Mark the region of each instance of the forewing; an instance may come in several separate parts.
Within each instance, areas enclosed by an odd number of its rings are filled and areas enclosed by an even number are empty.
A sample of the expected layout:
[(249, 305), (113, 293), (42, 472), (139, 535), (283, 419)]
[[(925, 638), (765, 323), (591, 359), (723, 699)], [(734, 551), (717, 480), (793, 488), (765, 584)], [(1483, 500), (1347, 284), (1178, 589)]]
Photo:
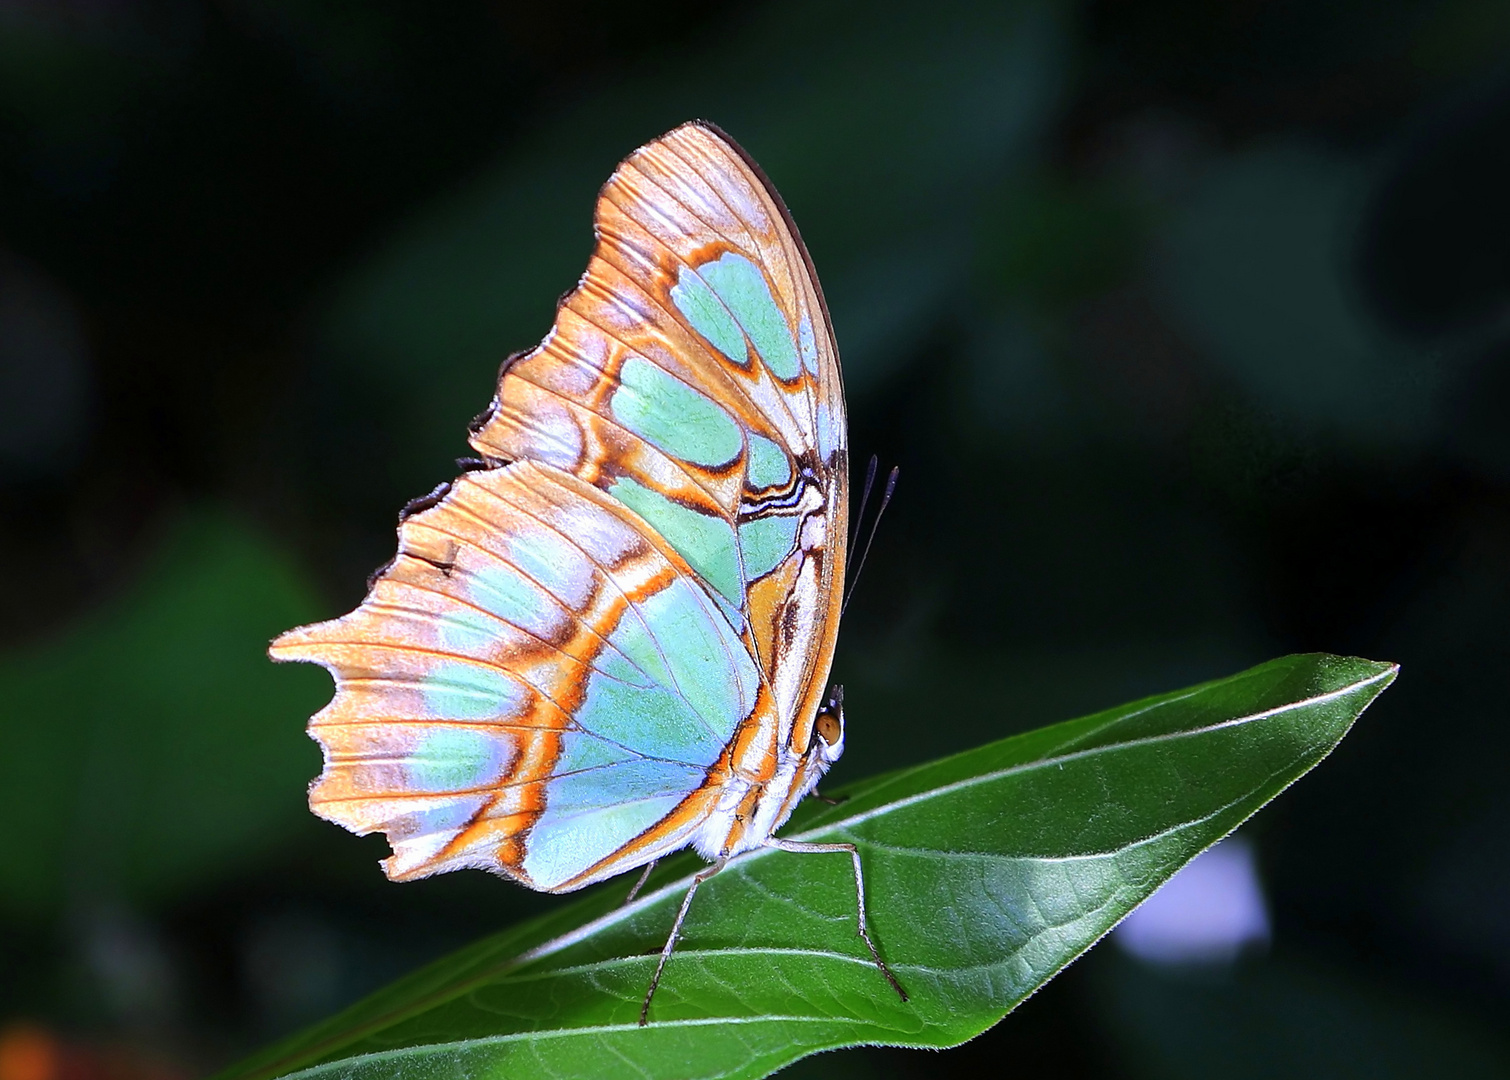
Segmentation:
[(847, 453), (843, 388), (829, 319), (808, 254), (779, 196), (742, 149), (711, 125), (693, 122), (641, 148), (622, 163), (600, 193), (595, 222), (597, 244), (578, 287), (562, 300), (554, 327), (539, 347), (506, 363), (494, 403), (473, 427), (473, 447), (490, 458), (544, 460), (609, 493), (644, 517), (695, 570), (711, 596), (728, 605), (774, 687), (784, 727), (815, 712), (833, 653), (845, 556)]
[(274, 659), (320, 662), (336, 677), (336, 697), (311, 722), (310, 732), (324, 750), (326, 767), (309, 792), (313, 811), (360, 834), (383, 830), (395, 852), (383, 865), (391, 879), (410, 879), (465, 866), (496, 870), (540, 890), (563, 891), (618, 873), (683, 845), (717, 802), (735, 733), (773, 704), (762, 674), (724, 611), (702, 590), (686, 562), (618, 501), (547, 464), (523, 463), (462, 476), (438, 503), (401, 523), (399, 553), (357, 610), (340, 619), (290, 631), (272, 644)]

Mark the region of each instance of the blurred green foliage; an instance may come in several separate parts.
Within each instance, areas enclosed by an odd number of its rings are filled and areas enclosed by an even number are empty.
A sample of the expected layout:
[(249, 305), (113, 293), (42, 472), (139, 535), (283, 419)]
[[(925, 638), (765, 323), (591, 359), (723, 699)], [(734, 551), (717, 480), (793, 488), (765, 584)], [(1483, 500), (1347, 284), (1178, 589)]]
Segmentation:
[(35, 923), (64, 907), (101, 902), (153, 905), (236, 871), (242, 860), (263, 856), (303, 823), (302, 792), (319, 753), (300, 736), (299, 723), (270, 723), (268, 718), (296, 719), (323, 704), (330, 680), (320, 671), (275, 672), (265, 659), (265, 642), (289, 625), (310, 619), (318, 609), (307, 584), (279, 552), (242, 523), (224, 514), (200, 513), (174, 523), (132, 586), (67, 631), (7, 655), (0, 672), (7, 699), (0, 730), (12, 768), (0, 795), (0, 817), (29, 824), (10, 835), (0, 873), (0, 896), (10, 916)]

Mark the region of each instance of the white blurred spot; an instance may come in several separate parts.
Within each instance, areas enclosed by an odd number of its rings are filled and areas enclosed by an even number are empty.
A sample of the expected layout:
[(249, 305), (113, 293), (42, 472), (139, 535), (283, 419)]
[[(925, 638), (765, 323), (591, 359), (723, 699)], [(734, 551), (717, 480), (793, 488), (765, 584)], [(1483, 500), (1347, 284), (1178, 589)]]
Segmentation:
[(1176, 874), (1120, 924), (1114, 937), (1122, 948), (1138, 958), (1157, 964), (1229, 963), (1247, 948), (1266, 945), (1270, 937), (1270, 923), (1252, 848), (1243, 838), (1233, 837), (1204, 852)]

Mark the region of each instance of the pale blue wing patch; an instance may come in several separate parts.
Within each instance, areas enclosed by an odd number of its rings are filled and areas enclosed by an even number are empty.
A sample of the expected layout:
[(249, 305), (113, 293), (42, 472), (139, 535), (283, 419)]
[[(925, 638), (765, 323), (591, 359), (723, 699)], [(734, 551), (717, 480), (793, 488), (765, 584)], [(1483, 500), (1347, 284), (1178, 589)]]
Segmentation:
[(697, 269), (683, 266), (670, 293), (671, 300), (693, 328), (715, 346), (724, 356), (743, 367), (749, 362), (746, 338), (774, 376), (789, 382), (802, 373), (798, 345), (759, 268), (746, 257), (734, 252), (728, 252)]
[(750, 580), (756, 580), (777, 567), (794, 548), (800, 519), (794, 514), (753, 519), (739, 525), (739, 535), (745, 569)]
[(556, 600), (513, 567), (506, 564), (492, 564), (463, 574), (460, 581), (462, 594), (468, 601), (502, 621), (513, 625), (543, 639), (548, 639), (560, 632), (568, 614)]
[(639, 357), (631, 356), (622, 364), (619, 386), (611, 397), (611, 409), (614, 416), (630, 430), (672, 456), (693, 463), (710, 467), (725, 465), (737, 456), (742, 446), (741, 433), (732, 416), (708, 397), (661, 368)]
[(432, 617), (436, 642), (447, 651), (472, 656), (482, 656), (499, 637), (500, 626), (497, 620), (478, 610), (466, 608), (458, 608)]
[(568, 730), (562, 737), (562, 749), (553, 770), (554, 775), (560, 776), (643, 758), (644, 756), (597, 735), (582, 730)]
[(677, 687), (722, 744), (730, 741), (739, 723), (754, 709), (760, 678), (758, 671), (743, 642), (737, 637), (729, 623), (702, 592), (680, 577), (642, 603), (642, 609)]
[(805, 312), (800, 318), (798, 333), (798, 342), (799, 350), (803, 363), (807, 370), (815, 376), (819, 374), (818, 363), (818, 356), (812, 320)]
[(764, 275), (758, 267), (747, 258), (735, 252), (727, 252), (718, 259), (699, 268), (697, 272), (733, 315), (769, 370), (779, 378), (788, 381), (795, 379), (801, 371), (797, 347), (789, 325), (773, 298)]
[(558, 821), (628, 803), (640, 803), (669, 797), (679, 801), (703, 785), (705, 778), (704, 770), (680, 763), (646, 759), (637, 759), (588, 770), (552, 777), (548, 782), (547, 811), (536, 824), (535, 830), (553, 814)]
[(742, 611), (734, 606), (729, 600), (720, 593), (715, 592), (710, 594), (716, 603), (726, 622), (738, 632), (742, 632), (746, 624), (745, 617)]
[(703, 279), (693, 270), (684, 266), (679, 273), (677, 283), (669, 292), (671, 300), (695, 330), (710, 342), (727, 358), (743, 367), (748, 363), (748, 352), (743, 331), (729, 310)]
[(607, 640), (618, 653), (606, 653), (587, 685), (585, 701), (571, 718), (579, 730), (567, 733), (563, 750), (546, 785), (546, 810), (531, 829), (523, 869), (540, 888), (555, 888), (612, 855), (662, 819), (705, 782), (708, 767), (719, 759), (743, 719), (753, 711), (760, 685), (760, 671), (718, 605), (689, 579), (679, 577), (626, 612)]
[(528, 700), (529, 692), (523, 684), (499, 669), (460, 661), (445, 661), (437, 664), (424, 675), (422, 682), (423, 699), (431, 717), (445, 719), (468, 720), (496, 719), (515, 715), (520, 712)]
[(677, 551), (698, 574), (734, 605), (742, 606), (744, 598), (744, 580), (739, 564), (732, 527), (726, 520), (696, 512), (626, 477), (616, 480), (609, 489), (609, 493), (648, 521), (668, 544)]
[(792, 477), (792, 465), (786, 452), (778, 443), (753, 433), (748, 438), (747, 483), (752, 489), (761, 490), (785, 486)]
[(341, 746), (330, 754), (327, 764), (327, 778), (333, 777), (367, 797), (376, 798), (425, 794), (460, 793), (499, 784), (519, 754), (516, 729), (466, 722), (441, 725), (430, 722), (396, 722), (355, 725), (346, 731)]
[(617, 652), (606, 652), (588, 683), (585, 700), (572, 719), (582, 729), (645, 756), (705, 767), (715, 762), (741, 722), (754, 709), (760, 676), (744, 645), (705, 594), (680, 577), (627, 613), (607, 640)]
[(675, 687), (675, 682), (667, 665), (667, 659), (648, 625), (646, 612), (641, 609), (637, 609), (623, 617), (610, 636), (610, 643), (643, 673), (642, 679), (647, 678), (660, 686)]
[(431, 793), (468, 791), (499, 784), (517, 756), (517, 742), (509, 734), (465, 727), (438, 727), (424, 733), (405, 757), (404, 766), (409, 787), (416, 791)]
[(596, 671), (588, 681), (585, 699), (572, 718), (582, 729), (644, 755), (704, 766), (716, 760), (724, 745), (684, 696), (679, 695), (673, 687), (636, 685), (624, 678), (638, 673), (622, 660), (612, 656), (602, 664), (610, 673)]
[(641, 760), (606, 766), (550, 779), (547, 790), (547, 808), (530, 830), (523, 868), (537, 886), (550, 890), (613, 854), (672, 812), (684, 798), (703, 784), (703, 770), (673, 762)]

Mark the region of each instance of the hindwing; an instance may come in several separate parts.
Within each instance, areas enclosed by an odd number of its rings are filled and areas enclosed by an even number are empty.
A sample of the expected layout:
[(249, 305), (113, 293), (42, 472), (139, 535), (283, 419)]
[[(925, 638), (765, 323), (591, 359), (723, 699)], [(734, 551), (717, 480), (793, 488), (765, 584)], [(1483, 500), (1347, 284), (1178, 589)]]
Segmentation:
[(289, 632), (273, 644), (275, 659), (321, 662), (336, 679), (336, 697), (310, 723), (327, 765), (309, 795), (315, 812), (358, 833), (384, 831), (395, 852), (385, 865), (390, 878), (407, 879), (471, 865), (501, 871), (537, 889), (562, 892), (614, 874), (681, 846), (718, 800), (737, 730), (775, 726), (768, 684), (724, 611), (700, 588), (685, 561), (613, 498), (548, 465), (527, 462), (462, 477), (439, 503), (402, 523), (398, 555), (357, 610), (340, 619)]

